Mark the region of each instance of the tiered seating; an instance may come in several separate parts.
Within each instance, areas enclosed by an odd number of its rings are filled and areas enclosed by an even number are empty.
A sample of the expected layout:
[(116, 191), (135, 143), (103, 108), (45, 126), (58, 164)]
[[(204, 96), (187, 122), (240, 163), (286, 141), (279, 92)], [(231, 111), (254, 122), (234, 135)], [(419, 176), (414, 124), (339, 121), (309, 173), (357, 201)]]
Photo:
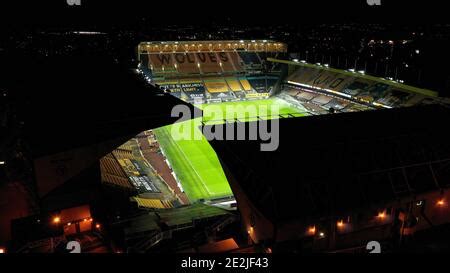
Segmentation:
[(374, 83), (376, 84), (371, 84), (365, 91), (361, 92), (356, 96), (370, 101), (374, 101), (384, 96), (387, 91), (390, 87), (389, 85), (381, 83)]
[(212, 78), (204, 81), (206, 87), (208, 92), (211, 93), (220, 93), (229, 92), (229, 89), (227, 84), (224, 79), (220, 78)]
[(248, 80), (254, 90), (259, 93), (269, 93), (277, 81), (277, 79), (273, 78), (263, 77), (260, 77), (256, 78), (248, 78)]
[(259, 57), (256, 52), (239, 52), (238, 54), (245, 65), (248, 66), (252, 67), (257, 66), (255, 67), (261, 66), (261, 61)]
[(130, 189), (134, 189), (130, 182), (128, 178), (112, 154), (108, 154), (107, 156), (103, 157), (100, 161), (100, 168), (101, 172), (102, 182), (106, 183), (123, 188)]
[(101, 159), (101, 167), (108, 173), (112, 174), (116, 176), (127, 177), (120, 165), (119, 165), (117, 161), (112, 154), (109, 154), (107, 155)]
[[(221, 52), (217, 55), (222, 58), (221, 59), (222, 64), (222, 68), (224, 72), (238, 72), (243, 71), (243, 69), (240, 63), (240, 58), (237, 52)], [(224, 57), (225, 56), (229, 57), (227, 61)]]
[[(242, 61), (239, 54), (235, 52), (199, 52), (197, 53), (167, 53), (146, 55), (142, 54), (141, 62), (144, 67), (150, 68), (155, 73), (172, 73), (189, 74), (212, 73), (216, 74), (226, 72), (243, 72)], [(243, 53), (249, 65), (260, 65), (260, 61), (256, 53)]]
[(368, 88), (369, 84), (365, 82), (359, 81), (354, 81), (341, 91), (344, 93), (348, 94), (352, 96), (356, 96), (357, 95), (361, 92)]
[(234, 96), (232, 92), (230, 92), (230, 90), (229, 86), (224, 78), (209, 78), (204, 80), (204, 83), (207, 90), (209, 92), (211, 97), (215, 99), (230, 99), (234, 98)]
[[(435, 96), (434, 92), (427, 90), (419, 90), (415, 88), (407, 86), (403, 86), (391, 81), (381, 80), (374, 77), (366, 76), (362, 73), (338, 72), (334, 70), (321, 67), (313, 67), (299, 66), (296, 71), (289, 76), (286, 80), (287, 83), (295, 84), (298, 87), (302, 87), (307, 90), (315, 90), (319, 89), (323, 92), (331, 92), (335, 95), (344, 97), (351, 100), (355, 99), (360, 102), (372, 104), (378, 107), (400, 107), (411, 106), (419, 104), (426, 98)], [(340, 104), (336, 104), (331, 100), (327, 102), (321, 97), (317, 97), (314, 102), (325, 106), (324, 103), (333, 108), (344, 108), (351, 112), (355, 107), (346, 103)], [(310, 96), (304, 93), (296, 95), (298, 99), (311, 100)], [(251, 83), (255, 89), (256, 85), (261, 86), (261, 83)]]
[(240, 83), (237, 78), (226, 78), (226, 81), (228, 85), (233, 92), (237, 92), (245, 90), (244, 89)]
[[(170, 92), (174, 96), (191, 103), (217, 102), (222, 101), (236, 100), (236, 98), (249, 99), (267, 98), (273, 87), (278, 80), (277, 73), (265, 73), (262, 68), (265, 59), (273, 54), (253, 51), (250, 50), (270, 50), (261, 44), (248, 51), (246, 47), (238, 47), (238, 43), (223, 46), (201, 42), (181, 44), (181, 43), (154, 45), (150, 43), (141, 47), (141, 66), (148, 67), (152, 76), (151, 78), (157, 87)], [(278, 44), (273, 50), (280, 51)], [(250, 80), (248, 76), (255, 76)], [(197, 79), (192, 80), (193, 76)]]
[(304, 67), (299, 67), (296, 71), (287, 78), (288, 81), (296, 82), (297, 83), (308, 84), (318, 75), (320, 71), (318, 70), (311, 69)]
[(196, 78), (190, 78), (188, 79), (181, 79), (179, 82), (179, 87), (180, 91), (184, 93), (188, 98), (192, 100), (199, 99), (203, 99), (205, 94), (205, 87), (203, 83), (200, 79)]
[(346, 86), (352, 83), (356, 78), (345, 75), (325, 70), (313, 69), (312, 68), (300, 67), (287, 79), (290, 81), (307, 85), (317, 88), (336, 91), (340, 91)]
[(196, 53), (197, 61), (199, 63), (201, 72), (204, 73), (221, 73), (222, 69), (220, 64), (222, 63), (222, 58), (224, 61), (228, 61), (228, 58), (224, 55), (219, 56), (214, 52), (209, 52), (207, 53)]
[(102, 173), (101, 177), (103, 182), (106, 183), (119, 187), (129, 189), (127, 190), (132, 190), (134, 189), (127, 178), (121, 177), (116, 176), (111, 174), (106, 173)]
[(327, 104), (323, 106), (329, 109), (332, 108), (337, 110), (341, 110), (349, 106), (352, 103), (343, 100), (337, 99), (333, 99)]
[(158, 83), (161, 88), (163, 89), (170, 90), (170, 93), (175, 96), (179, 98), (181, 97), (181, 95), (182, 91), (178, 81), (176, 80), (172, 80), (174, 81), (163, 81)]
[(151, 68), (154, 73), (165, 73), (176, 72), (175, 63), (174, 59), (171, 54), (150, 54), (150, 62)]
[(317, 88), (326, 89), (336, 91), (340, 90), (350, 83), (354, 80), (354, 78), (342, 75), (343, 74), (334, 73), (327, 71), (322, 71), (318, 73), (306, 83)]
[(248, 78), (242, 77), (240, 78), (239, 79), (240, 83), (242, 86), (245, 92), (246, 91), (252, 91), (252, 88), (248, 80), (246, 79)]
[(198, 65), (198, 61), (194, 53), (176, 53), (172, 55), (177, 68), (178, 73), (189, 74), (196, 74), (200, 73), (200, 70)]
[(149, 60), (149, 56), (146, 54), (141, 54), (140, 57), (141, 68), (144, 74), (150, 77), (152, 76), (151, 68)]
[(315, 104), (316, 103), (320, 105), (324, 105), (330, 102), (333, 98), (329, 96), (321, 95), (320, 95), (316, 97), (312, 100)]
[(172, 208), (174, 207), (172, 203), (169, 201), (162, 200), (156, 199), (148, 199), (142, 198), (135, 197), (131, 198), (138, 204), (138, 207), (142, 208), (161, 209), (165, 209)]
[(254, 90), (259, 93), (266, 93), (267, 87), (267, 83), (265, 78), (248, 78), (249, 82)]
[(305, 101), (309, 101), (315, 98), (317, 95), (313, 93), (307, 92), (300, 92), (297, 96), (298, 99)]
[(290, 95), (290, 96), (295, 97), (299, 94), (299, 90), (295, 89), (291, 89), (286, 92)]
[(131, 154), (132, 150), (132, 147), (130, 143), (131, 142), (127, 142), (122, 145), (120, 146), (119, 147), (118, 149), (125, 151), (129, 151)]
[(132, 153), (132, 150), (128, 150), (117, 148), (119, 149), (114, 150), (113, 153), (116, 159), (134, 159), (134, 157)]
[(351, 104), (346, 108), (346, 112), (358, 112), (370, 110), (370, 108), (369, 107), (357, 104)]
[(387, 92), (386, 92), (385, 96), (379, 99), (377, 102), (382, 104), (391, 106), (393, 107), (401, 105), (405, 103), (413, 97), (413, 95), (409, 93), (401, 91), (402, 90), (391, 90)]

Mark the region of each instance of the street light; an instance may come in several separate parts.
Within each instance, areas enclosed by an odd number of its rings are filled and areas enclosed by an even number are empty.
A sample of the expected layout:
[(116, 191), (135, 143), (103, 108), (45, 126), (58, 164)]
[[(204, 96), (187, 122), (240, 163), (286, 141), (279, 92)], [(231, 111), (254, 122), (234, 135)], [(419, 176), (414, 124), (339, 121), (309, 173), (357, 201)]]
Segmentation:
[(377, 219), (384, 220), (386, 217), (386, 213), (384, 210), (383, 212), (379, 212), (377, 216), (379, 218)]
[(60, 217), (56, 216), (55, 216), (52, 221), (54, 224), (59, 224), (61, 221)]
[(308, 234), (311, 235), (315, 235), (316, 231), (316, 227), (314, 226), (310, 227), (308, 230)]

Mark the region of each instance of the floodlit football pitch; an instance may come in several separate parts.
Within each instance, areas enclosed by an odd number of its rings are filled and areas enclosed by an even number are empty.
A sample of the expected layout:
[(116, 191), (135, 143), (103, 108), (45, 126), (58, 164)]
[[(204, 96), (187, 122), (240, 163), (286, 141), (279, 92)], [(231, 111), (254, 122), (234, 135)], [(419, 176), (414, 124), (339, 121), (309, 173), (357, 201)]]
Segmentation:
[[(278, 98), (272, 98), (265, 100), (234, 102), (219, 103), (199, 105), (197, 107), (203, 110), (204, 117), (191, 120), (180, 123), (159, 128), (154, 130), (157, 139), (172, 168), (191, 202), (226, 197), (233, 195), (225, 175), (215, 152), (197, 127), (203, 122), (206, 124), (217, 124), (224, 123), (223, 119), (227, 116), (231, 119), (242, 121), (254, 121), (260, 119), (270, 119), (282, 117), (296, 117), (308, 115), (305, 112)], [(180, 134), (186, 135), (186, 127), (193, 137), (197, 136), (197, 140), (189, 140), (181, 139)], [(258, 112), (246, 111), (249, 106)], [(277, 106), (277, 111), (271, 111), (271, 106)], [(235, 113), (230, 113), (230, 109), (234, 109)]]

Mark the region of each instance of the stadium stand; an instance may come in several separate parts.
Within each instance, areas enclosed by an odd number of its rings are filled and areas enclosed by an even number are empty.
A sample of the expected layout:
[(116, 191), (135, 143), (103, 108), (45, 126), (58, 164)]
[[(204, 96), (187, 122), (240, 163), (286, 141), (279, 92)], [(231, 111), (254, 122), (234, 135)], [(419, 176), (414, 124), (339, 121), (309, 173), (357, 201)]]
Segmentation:
[(338, 110), (340, 111), (344, 109), (350, 105), (352, 104), (350, 102), (338, 99), (332, 99), (330, 102), (325, 105), (324, 106), (324, 107), (329, 109), (334, 108), (332, 109)]
[(240, 83), (237, 78), (227, 78), (225, 79), (230, 89), (234, 92), (244, 91), (244, 89)]
[(198, 59), (196, 57), (194, 53), (177, 53), (169, 55), (172, 56), (175, 61), (175, 66), (177, 69), (178, 73), (185, 74), (199, 74), (200, 72)]
[(131, 198), (131, 200), (136, 202), (139, 208), (159, 209), (167, 209), (172, 208), (174, 207), (172, 203), (170, 201), (155, 199), (149, 199), (134, 197)]
[(134, 190), (134, 188), (130, 182), (126, 174), (117, 161), (113, 154), (110, 153), (104, 157), (100, 160), (100, 166), (101, 172), (102, 182), (110, 185), (124, 189), (130, 190)]
[(218, 78), (212, 78), (208, 79), (205, 79), (204, 82), (208, 92), (212, 93), (216, 93), (229, 92), (228, 86), (224, 79)]
[(309, 101), (314, 99), (314, 98), (318, 95), (313, 93), (307, 92), (300, 92), (296, 95), (296, 99), (297, 98), (304, 101)]
[(315, 104), (316, 103), (320, 105), (324, 105), (330, 102), (333, 98), (329, 96), (321, 95), (320, 95), (316, 97), (312, 100)]
[(369, 85), (368, 83), (357, 80), (356, 80), (343, 89), (343, 93), (344, 93), (348, 94), (352, 96), (356, 96), (361, 92), (365, 90)]
[(300, 92), (299, 90), (291, 88), (291, 89), (286, 90), (286, 93), (291, 96), (294, 97), (296, 97)]
[[(450, 116), (449, 108), (437, 105), (427, 106), (367, 111), (356, 114), (349, 113), (336, 115), (326, 115), (280, 120), (280, 142), (294, 144), (281, 146), (274, 152), (261, 154), (260, 145), (263, 140), (242, 142), (213, 140), (212, 145), (224, 165), (243, 217), (244, 226), (254, 226), (252, 239), (256, 241), (268, 240), (279, 241), (286, 240), (287, 234), (296, 240), (299, 235), (298, 230), (306, 230), (309, 225), (322, 223), (323, 219), (329, 219), (329, 223), (335, 224), (337, 215), (341, 217), (352, 216), (352, 226), (365, 232), (366, 226), (358, 226), (359, 222), (379, 219), (379, 211), (385, 212), (383, 216), (393, 215), (397, 219), (398, 214), (390, 212), (393, 206), (398, 212), (410, 207), (411, 200), (428, 200), (420, 203), (430, 209), (423, 214), (423, 227), (429, 227), (430, 221), (435, 225), (437, 218), (426, 218), (430, 215), (444, 215), (441, 210), (436, 209), (436, 201), (448, 196), (444, 191), (448, 186), (450, 154), (449, 134), (442, 126), (442, 121)], [(294, 148), (308, 156), (287, 163), (276, 159), (291, 154)], [(279, 224), (280, 231), (276, 232), (264, 225), (265, 221)], [(279, 184), (280, 179), (290, 184), (288, 186)], [(298, 228), (292, 228), (292, 223), (299, 223)], [(258, 215), (251, 213), (258, 208)], [(292, 210), (293, 202), (298, 209)], [(298, 171), (299, 166), (307, 172)], [(377, 222), (381, 226), (386, 224)], [(311, 133), (300, 134), (306, 131)]]
[(220, 57), (214, 52), (209, 52), (207, 53), (197, 53), (196, 55), (199, 66), (202, 73), (215, 73), (213, 74), (221, 73), (223, 72), (222, 68), (221, 68), (223, 64), (221, 63), (224, 61), (228, 61), (228, 58), (223, 53)]
[(185, 80), (165, 82), (161, 82), (160, 86), (164, 89), (170, 90), (170, 93), (175, 95), (180, 98), (185, 96), (192, 100), (203, 99), (205, 94), (205, 88), (203, 84), (200, 80), (195, 80), (185, 79)]
[(134, 159), (134, 154), (133, 156), (132, 150), (129, 150), (123, 149), (119, 147), (119, 148), (115, 150), (112, 152), (115, 158), (118, 159)]
[(150, 67), (155, 73), (163, 73), (176, 72), (180, 74), (190, 74), (213, 73), (215, 74), (225, 72), (242, 72), (241, 60), (239, 56), (236, 52), (206, 52), (188, 53), (177, 53), (149, 54), (151, 55), (142, 54), (141, 61), (144, 67), (149, 67), (146, 63), (148, 63), (148, 56), (150, 56)]
[(230, 92), (229, 86), (224, 78), (206, 78), (205, 80), (204, 78), (204, 83), (207, 90), (210, 94), (209, 95), (213, 98), (230, 99), (234, 98), (234, 96), (232, 92)]
[[(183, 100), (196, 103), (211, 102), (219, 100), (253, 99), (267, 97), (278, 78), (281, 72), (281, 65), (274, 63), (270, 66), (262, 65), (267, 57), (286, 53), (286, 45), (267, 40), (255, 41), (246, 41), (215, 41), (143, 42), (138, 47), (138, 56), (140, 61), (139, 70), (158, 87), (166, 91), (170, 90), (171, 94)], [(195, 81), (190, 81), (191, 77), (199, 78)], [(271, 71), (270, 68), (277, 68), (277, 71)], [(259, 77), (247, 78), (258, 74)]]
[(152, 78), (153, 77), (151, 68), (149, 60), (149, 55), (147, 54), (142, 54), (140, 58), (141, 58), (141, 62), (139, 67), (140, 67), (145, 75), (147, 75)]
[(372, 102), (380, 98), (384, 97), (385, 93), (389, 89), (389, 85), (380, 83), (376, 83), (369, 86), (363, 91), (359, 93), (356, 97), (366, 101)]
[(252, 91), (252, 88), (247, 78), (243, 77), (241, 77), (240, 76), (239, 81), (242, 86), (244, 91)]
[(175, 65), (174, 59), (173, 59), (171, 54), (151, 54), (149, 55), (150, 59), (150, 66), (152, 71), (157, 74), (160, 73), (174, 73), (177, 71)]
[(227, 59), (222, 57), (222, 67), (225, 73), (226, 72), (234, 72), (238, 73), (243, 71), (243, 67), (242, 67), (238, 53), (234, 52), (219, 52), (218, 54), (219, 56), (223, 56), (223, 54), (227, 54), (225, 55), (228, 56), (228, 60), (226, 62), (225, 59)]
[(277, 78), (269, 77), (248, 77), (248, 80), (253, 89), (254, 90), (259, 93), (270, 93), (273, 87), (276, 83), (278, 79)]
[[(350, 100), (355, 103), (368, 106), (374, 108), (380, 107), (387, 108), (403, 107), (426, 103), (433, 101), (439, 104), (442, 100), (438, 98), (436, 92), (417, 88), (405, 85), (395, 81), (378, 78), (355, 72), (339, 70), (321, 66), (315, 65), (292, 62), (287, 62), (294, 71), (286, 78), (285, 83), (287, 84), (284, 88), (285, 92), (289, 90), (291, 86), (301, 87), (305, 90), (322, 92), (320, 93), (326, 95), (328, 94), (335, 98), (338, 96)], [(272, 61), (277, 62), (277, 60), (269, 59)], [(323, 104), (321, 100), (318, 104)], [(353, 110), (353, 106), (348, 109)], [(368, 109), (366, 106), (362, 108)], [(339, 105), (335, 105), (340, 108)]]
[(240, 52), (238, 53), (243, 63), (247, 68), (260, 67), (261, 67), (261, 61), (257, 53), (255, 52)]

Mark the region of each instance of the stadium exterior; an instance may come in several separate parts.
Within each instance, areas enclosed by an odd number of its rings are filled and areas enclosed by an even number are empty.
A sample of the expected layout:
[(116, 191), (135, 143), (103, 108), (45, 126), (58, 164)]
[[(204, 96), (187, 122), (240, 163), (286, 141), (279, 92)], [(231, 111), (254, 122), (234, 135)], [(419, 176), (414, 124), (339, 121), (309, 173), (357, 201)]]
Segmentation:
[[(418, 132), (410, 118), (417, 119), (422, 115), (434, 120), (440, 115), (447, 115), (448, 100), (439, 98), (437, 92), (406, 85), (393, 79), (373, 77), (362, 71), (334, 69), (325, 64), (309, 64), (304, 61), (286, 61), (287, 48), (284, 44), (271, 41), (195, 41), (191, 42), (162, 42), (140, 43), (138, 50), (141, 62), (139, 68), (151, 83), (176, 96), (192, 103), (211, 103), (277, 97), (305, 112), (308, 117), (289, 119), (293, 115), (281, 115), (282, 133), (291, 137), (279, 140), (282, 146), (279, 151), (260, 155), (251, 141), (211, 141), (237, 200), (237, 204), (243, 218), (244, 232), (248, 233), (253, 242), (285, 250), (291, 247), (279, 247), (293, 242), (313, 251), (336, 250), (356, 247), (357, 252), (363, 247), (358, 237), (372, 238), (387, 242), (395, 236), (406, 237), (435, 225), (446, 223), (449, 219), (439, 215), (439, 207), (446, 198), (443, 190), (447, 185), (442, 179), (447, 176), (446, 166), (432, 166), (433, 162), (446, 164), (438, 158), (421, 158), (409, 165), (400, 161), (385, 164), (386, 171), (379, 170), (368, 157), (379, 158), (382, 162), (396, 156), (391, 154), (393, 149), (403, 150), (407, 147), (419, 148), (432, 143), (444, 144), (444, 138), (432, 140)], [(415, 166), (429, 169), (428, 178), (433, 177), (422, 185), (411, 186), (416, 179)], [(252, 79), (255, 75), (265, 77), (274, 76), (272, 83), (259, 89)], [(369, 160), (363, 175), (345, 164), (346, 160), (350, 166)], [(419, 127), (424, 131), (437, 130), (437, 124), (426, 121)], [(373, 192), (364, 192), (366, 201), (359, 200), (359, 187), (373, 188)], [(202, 58), (195, 54), (212, 53), (212, 58), (202, 64)], [(334, 170), (320, 179), (313, 174)], [(193, 91), (193, 75), (200, 88)], [(380, 142), (380, 138), (392, 139), (391, 144)], [(211, 74), (215, 77), (216, 85), (209, 84)], [(406, 141), (398, 130), (412, 138)], [(215, 68), (211, 68), (211, 62), (219, 59)], [(223, 51), (229, 56), (220, 62)], [(292, 155), (299, 160), (287, 163)], [(320, 187), (316, 189), (313, 181), (320, 181)], [(362, 184), (344, 181), (363, 180)], [(397, 171), (404, 176), (398, 182)], [(358, 221), (360, 215), (364, 215), (366, 221)], [(371, 151), (374, 155), (364, 155), (364, 151)], [(341, 203), (332, 201), (342, 199), (349, 201)], [(414, 138), (422, 144), (412, 144)], [(337, 160), (323, 160), (334, 156)], [(185, 66), (184, 62), (191, 62), (190, 67)], [(341, 115), (328, 115), (331, 113), (344, 113)], [(341, 173), (337, 177), (330, 173)], [(423, 220), (410, 221), (414, 218)]]
[[(142, 42), (137, 48), (139, 62), (137, 72), (152, 88), (143, 90), (150, 93), (131, 105), (116, 103), (118, 109), (133, 108), (134, 117), (116, 115), (118, 121), (110, 122), (100, 119), (93, 138), (71, 130), (63, 131), (80, 143), (75, 150), (58, 146), (35, 157), (35, 173), (39, 194), (51, 215), (64, 215), (72, 209), (80, 211), (77, 218), (57, 217), (59, 239), (78, 237), (81, 230), (97, 232), (101, 221), (119, 238), (119, 248), (139, 252), (186, 248), (186, 244), (177, 240), (187, 237), (195, 247), (211, 240), (216, 233), (237, 222), (236, 207), (240, 212), (243, 231), (252, 242), (277, 251), (311, 250), (316, 251), (360, 251), (366, 238), (376, 239), (386, 244), (395, 243), (448, 224), (448, 219), (449, 137), (440, 121), (449, 115), (448, 102), (433, 91), (409, 86), (397, 81), (369, 76), (362, 71), (332, 69), (327, 65), (287, 60), (287, 47), (284, 43), (267, 40), (242, 40), (238, 41), (198, 41)], [(176, 120), (167, 118), (170, 108), (178, 104), (193, 104), (205, 112), (209, 106), (238, 105), (277, 105), (282, 111), (275, 116), (247, 116), (243, 119), (201, 121), (201, 126), (234, 126), (238, 123), (251, 124), (267, 119), (280, 119), (280, 148), (272, 152), (259, 152), (260, 141), (175, 141), (168, 125)], [(64, 192), (73, 185), (82, 185), (91, 180), (101, 181), (102, 193)], [(34, 216), (14, 221), (13, 234), (35, 224), (44, 216)], [(98, 215), (91, 206), (93, 194), (113, 201)], [(58, 207), (56, 201), (69, 194), (74, 202)], [(54, 138), (60, 135), (60, 128), (49, 130)], [(48, 139), (49, 147), (54, 141), (46, 135), (37, 139)], [(24, 249), (21, 244), (25, 238), (20, 238), (16, 249)], [(116, 219), (118, 210), (129, 212)], [(100, 161), (98, 165), (89, 168), (90, 163)], [(136, 75), (127, 82), (131, 85)], [(28, 237), (28, 245), (34, 245)]]

